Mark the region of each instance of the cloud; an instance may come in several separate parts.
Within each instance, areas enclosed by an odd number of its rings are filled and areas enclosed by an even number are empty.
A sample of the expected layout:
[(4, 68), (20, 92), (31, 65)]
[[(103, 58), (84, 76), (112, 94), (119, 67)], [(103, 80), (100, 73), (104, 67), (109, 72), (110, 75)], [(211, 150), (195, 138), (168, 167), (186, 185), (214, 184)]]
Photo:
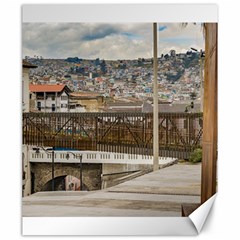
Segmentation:
[(83, 36), (82, 39), (82, 40), (87, 41), (91, 41), (93, 40), (105, 38), (107, 36), (118, 33), (118, 29), (111, 27), (100, 27), (102, 26), (99, 27), (95, 29), (90, 29), (90, 31)]
[[(23, 57), (26, 55), (31, 56), (38, 55), (47, 58), (66, 58), (70, 56), (77, 56), (81, 58), (96, 59), (94, 58), (109, 59), (134, 59), (140, 57), (152, 57), (153, 53), (152, 40), (152, 23), (87, 23), (23, 23), (22, 28)], [(163, 53), (167, 53), (172, 49), (179, 51), (185, 51), (191, 47), (200, 48), (204, 47), (203, 35), (201, 31), (201, 25), (188, 24), (184, 29), (179, 23), (159, 23), (159, 29), (164, 29), (158, 32), (159, 50), (159, 54)]]

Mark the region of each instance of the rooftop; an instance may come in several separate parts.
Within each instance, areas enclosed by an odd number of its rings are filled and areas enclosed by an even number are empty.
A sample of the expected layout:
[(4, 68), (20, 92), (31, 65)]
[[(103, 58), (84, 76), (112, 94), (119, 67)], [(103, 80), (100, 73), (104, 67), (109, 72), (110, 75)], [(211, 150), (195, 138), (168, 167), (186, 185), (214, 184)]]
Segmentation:
[(91, 98), (95, 98), (94, 99), (98, 97), (101, 97), (101, 95), (97, 93), (93, 92), (74, 92), (70, 93), (71, 98), (72, 97), (79, 98), (89, 98), (87, 99)]
[(142, 107), (143, 103), (142, 101), (137, 101), (139, 102), (114, 102), (108, 103), (108, 106), (111, 107), (128, 107), (132, 106), (137, 107)]
[[(164, 104), (158, 104), (158, 111), (161, 112), (179, 112), (184, 113), (187, 105), (188, 107), (192, 101), (183, 101), (185, 102), (177, 102), (170, 104), (162, 103)], [(191, 112), (195, 113), (200, 112), (200, 103), (198, 102), (193, 101), (194, 102), (194, 106), (193, 110), (191, 107), (189, 110), (189, 112)], [(145, 103), (144, 102), (143, 108), (143, 112), (153, 112), (153, 106), (151, 104)]]
[(59, 92), (63, 91), (64, 88), (67, 88), (67, 86), (63, 84), (61, 85), (40, 85), (30, 84), (29, 86), (29, 90), (32, 92)]
[(27, 60), (22, 60), (22, 66), (25, 68), (36, 68), (39, 66), (34, 65), (29, 62), (25, 61)]

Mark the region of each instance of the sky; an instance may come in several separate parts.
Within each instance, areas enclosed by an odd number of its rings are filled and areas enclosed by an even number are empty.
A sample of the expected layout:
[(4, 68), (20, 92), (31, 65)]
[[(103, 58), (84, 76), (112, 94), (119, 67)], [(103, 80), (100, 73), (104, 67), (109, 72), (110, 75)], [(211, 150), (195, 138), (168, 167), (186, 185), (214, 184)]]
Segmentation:
[[(149, 58), (153, 57), (153, 36), (152, 23), (91, 23), (22, 23), (22, 56), (41, 56), (44, 58), (58, 58), (77, 57), (87, 59), (94, 59), (98, 58), (108, 60), (126, 59)], [(198, 49), (204, 49), (204, 36), (200, 22), (195, 24), (189, 23), (185, 28), (179, 23), (158, 23), (158, 55), (169, 53), (173, 48), (177, 53), (189, 51), (191, 47)]]

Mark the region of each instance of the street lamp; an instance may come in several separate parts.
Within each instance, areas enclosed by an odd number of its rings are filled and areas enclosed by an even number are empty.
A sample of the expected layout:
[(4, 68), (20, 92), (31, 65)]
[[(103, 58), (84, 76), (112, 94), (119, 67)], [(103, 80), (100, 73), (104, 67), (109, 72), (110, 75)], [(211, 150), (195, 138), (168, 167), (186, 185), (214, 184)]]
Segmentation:
[(82, 173), (82, 154), (76, 154), (72, 152), (67, 152), (66, 156), (67, 160), (70, 158), (70, 154), (72, 154), (74, 157), (79, 158), (80, 164), (80, 190), (83, 190), (83, 186)]
[(200, 85), (200, 96), (201, 94), (200, 98), (201, 100), (200, 105), (200, 109), (202, 113), (203, 111), (203, 79), (202, 68), (203, 60), (201, 60), (205, 57), (205, 53), (206, 52), (202, 51), (202, 48), (199, 52), (197, 49), (191, 47), (191, 51), (192, 50), (199, 53), (200, 55), (199, 54), (200, 60), (200, 82), (201, 80)]
[(42, 147), (39, 148), (40, 147), (34, 148), (32, 149), (35, 150), (37, 155), (38, 154), (40, 153), (40, 148), (48, 154), (51, 154), (52, 156), (52, 191), (54, 191), (54, 154), (55, 156), (54, 151), (54, 147), (52, 148), (48, 148), (46, 149)]

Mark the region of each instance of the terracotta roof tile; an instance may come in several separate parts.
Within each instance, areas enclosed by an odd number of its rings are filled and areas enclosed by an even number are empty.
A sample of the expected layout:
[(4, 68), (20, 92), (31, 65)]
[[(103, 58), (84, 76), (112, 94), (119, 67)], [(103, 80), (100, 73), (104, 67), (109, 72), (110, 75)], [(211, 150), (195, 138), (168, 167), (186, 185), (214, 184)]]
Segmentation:
[(29, 90), (32, 92), (60, 92), (64, 89), (66, 85), (62, 84), (63, 85), (38, 85), (30, 84), (29, 86)]

